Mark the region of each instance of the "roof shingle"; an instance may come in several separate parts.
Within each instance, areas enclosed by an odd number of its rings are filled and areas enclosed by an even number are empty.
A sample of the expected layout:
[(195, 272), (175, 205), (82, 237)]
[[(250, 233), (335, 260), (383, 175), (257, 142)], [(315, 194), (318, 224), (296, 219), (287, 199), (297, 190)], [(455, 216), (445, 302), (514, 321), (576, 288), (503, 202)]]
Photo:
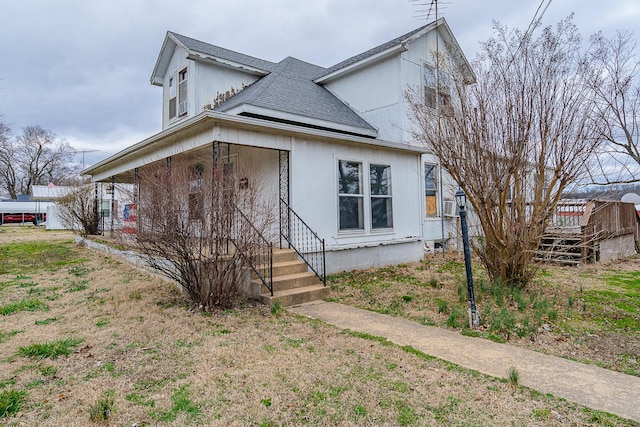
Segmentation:
[(272, 62), (264, 60), (247, 55), (227, 49), (207, 43), (188, 37), (172, 32), (168, 32), (173, 36), (188, 49), (197, 52), (234, 62), (255, 68), (266, 71), (272, 71), (276, 64)]
[(228, 111), (240, 105), (245, 104), (305, 117), (370, 130), (376, 130), (354, 111), (322, 86), (313, 82), (313, 77), (325, 69), (289, 56), (276, 65), (272, 72), (215, 108), (215, 110), (223, 112)]

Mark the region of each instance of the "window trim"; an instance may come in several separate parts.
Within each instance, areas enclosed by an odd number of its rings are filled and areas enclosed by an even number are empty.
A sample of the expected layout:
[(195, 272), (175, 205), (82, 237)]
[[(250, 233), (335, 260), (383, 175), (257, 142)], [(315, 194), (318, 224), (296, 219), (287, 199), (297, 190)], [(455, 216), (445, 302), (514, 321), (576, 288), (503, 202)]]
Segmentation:
[[(427, 161), (423, 161), (423, 182), (424, 186), (425, 208), (425, 214), (426, 218), (439, 218), (442, 214), (439, 201), (441, 196), (440, 192), (439, 183), (440, 177), (439, 172), (439, 168), (441, 167), (438, 163), (434, 163)], [(427, 191), (433, 190), (436, 196), (428, 196), (431, 197), (435, 197), (435, 207), (436, 211), (435, 214), (429, 214), (427, 208), (426, 203)], [(427, 187), (427, 166), (432, 166), (433, 179), (434, 187)]]
[[(437, 104), (436, 102), (439, 98), (439, 104), (440, 108), (448, 108), (451, 104), (451, 78), (448, 72), (438, 68), (438, 81), (436, 84), (436, 67), (433, 65), (425, 61), (424, 63), (423, 61), (422, 74), (423, 98), (425, 106), (429, 108), (435, 109)], [(428, 69), (432, 75), (433, 84), (428, 84), (426, 73)], [(427, 90), (432, 91), (427, 95)], [(432, 100), (432, 102), (428, 102), (428, 98)]]
[[(180, 118), (188, 115), (189, 111), (188, 107), (189, 97), (189, 86), (188, 82), (189, 78), (189, 66), (181, 67), (169, 77), (168, 83), (168, 101), (167, 108), (168, 118), (170, 122), (174, 121)], [(181, 96), (181, 88), (184, 84), (183, 96)], [(172, 113), (172, 100), (174, 105), (173, 108), (173, 116)]]
[[(391, 212), (392, 216), (391, 223), (392, 227), (377, 228), (373, 228), (372, 219), (372, 203), (371, 181), (370, 176), (371, 166), (384, 166), (389, 168), (390, 177), (392, 174), (392, 164), (388, 161), (365, 160), (347, 156), (341, 156), (335, 155), (334, 167), (336, 196), (336, 229), (339, 237), (346, 237), (360, 235), (370, 235), (393, 234), (395, 230), (393, 218), (393, 181), (391, 178), (388, 191), (390, 195), (373, 195), (373, 198), (386, 198), (391, 199)], [(351, 196), (358, 197), (362, 202), (362, 228), (356, 228), (340, 229), (340, 196), (350, 197)], [(351, 194), (340, 193), (340, 181), (339, 166), (340, 162), (349, 162), (361, 164), (361, 193), (357, 195)]]
[[(338, 231), (341, 233), (359, 233), (366, 232), (367, 225), (366, 222), (366, 216), (365, 195), (364, 191), (365, 187), (364, 182), (364, 173), (365, 163), (361, 161), (356, 160), (338, 159), (336, 166), (337, 182), (338, 210), (337, 208), (338, 222)], [(340, 165), (342, 162), (347, 163), (354, 163), (359, 165), (359, 181), (358, 186), (359, 193), (345, 193), (341, 192), (340, 177)], [(360, 211), (358, 216), (362, 226), (350, 228), (341, 228), (341, 200), (344, 198), (356, 199), (360, 203), (359, 207)]]
[[(371, 231), (376, 231), (393, 230), (393, 198), (392, 185), (393, 181), (391, 171), (391, 165), (384, 163), (377, 163), (369, 162), (369, 190), (370, 208), (369, 206)], [(381, 227), (374, 227), (373, 203), (374, 199), (389, 200), (391, 204), (390, 209), (390, 218), (391, 226)], [(371, 172), (372, 168), (377, 166), (378, 167), (384, 167), (388, 169), (388, 173), (387, 194), (382, 195), (374, 194), (371, 187), (373, 183), (371, 179)]]
[[(188, 114), (188, 71), (187, 66), (177, 73), (178, 77), (178, 90), (177, 88), (178, 96), (178, 101), (177, 116), (180, 117)], [(184, 85), (185, 89), (184, 90), (184, 100), (181, 95), (182, 91), (181, 87)], [(184, 104), (184, 110), (182, 107)]]

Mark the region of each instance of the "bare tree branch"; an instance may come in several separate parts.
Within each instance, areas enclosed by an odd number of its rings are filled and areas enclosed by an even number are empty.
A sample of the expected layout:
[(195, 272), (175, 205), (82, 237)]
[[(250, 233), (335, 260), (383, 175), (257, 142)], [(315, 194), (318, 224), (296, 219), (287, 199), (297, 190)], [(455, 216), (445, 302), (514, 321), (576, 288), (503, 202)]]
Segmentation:
[[(239, 297), (240, 285), (248, 275), (247, 261), (257, 264), (259, 260), (255, 259), (257, 245), (264, 244), (253, 240), (255, 230), (268, 237), (276, 216), (273, 207), (263, 200), (259, 179), (243, 174), (244, 184), (240, 185), (235, 171), (222, 163), (214, 162), (208, 157), (200, 159), (191, 159), (190, 163), (173, 156), (170, 167), (162, 162), (142, 168), (140, 172), (136, 247), (145, 257), (150, 266), (178, 283), (194, 303), (207, 311), (217, 307), (228, 308)], [(243, 222), (239, 210), (250, 222)]]
[(22, 133), (14, 139), (10, 138), (10, 133), (6, 125), (0, 122), (0, 179), (0, 185), (12, 198), (16, 198), (18, 194), (29, 194), (32, 185), (43, 185), (53, 181), (56, 185), (64, 184), (77, 178), (77, 167), (72, 163), (75, 152), (67, 142), (58, 139), (52, 131), (44, 129), (39, 126), (29, 126), (23, 129)]
[(531, 262), (547, 224), (564, 190), (573, 183), (587, 176), (589, 160), (599, 144), (602, 130), (594, 116), (594, 93), (581, 79), (585, 75), (580, 35), (569, 17), (554, 28), (544, 28), (539, 37), (534, 39), (518, 31), (508, 33), (506, 28), (496, 25), (496, 36), (484, 43), (474, 65), (478, 81), (470, 86), (460, 77), (464, 74), (450, 65), (449, 73), (454, 84), (451, 90), (451, 104), (440, 117), (414, 93), (409, 95), (417, 130), (414, 136), (429, 148), (465, 192), (470, 200), (484, 234), (478, 241), (476, 249), (492, 278), (515, 284), (527, 284), (534, 272)]
[(593, 48), (589, 54), (589, 82), (596, 95), (597, 116), (604, 124), (602, 137), (607, 142), (598, 153), (597, 167), (591, 181), (597, 184), (627, 183), (640, 181), (640, 55), (638, 51), (638, 44), (630, 32), (618, 32), (614, 37), (606, 38), (600, 32), (590, 38)]

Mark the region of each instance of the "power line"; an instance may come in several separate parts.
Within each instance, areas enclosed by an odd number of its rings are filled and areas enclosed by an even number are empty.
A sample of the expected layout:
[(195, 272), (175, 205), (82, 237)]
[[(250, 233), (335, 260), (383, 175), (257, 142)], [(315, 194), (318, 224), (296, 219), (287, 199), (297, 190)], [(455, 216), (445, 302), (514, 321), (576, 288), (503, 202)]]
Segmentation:
[[(518, 46), (507, 66), (507, 69), (509, 69), (514, 60), (516, 55), (523, 45), (531, 36), (536, 27), (539, 25), (552, 0), (545, 0), (541, 0), (541, 1), (524, 34), (520, 41)], [(545, 2), (548, 2), (542, 11), (539, 16), (537, 15)]]

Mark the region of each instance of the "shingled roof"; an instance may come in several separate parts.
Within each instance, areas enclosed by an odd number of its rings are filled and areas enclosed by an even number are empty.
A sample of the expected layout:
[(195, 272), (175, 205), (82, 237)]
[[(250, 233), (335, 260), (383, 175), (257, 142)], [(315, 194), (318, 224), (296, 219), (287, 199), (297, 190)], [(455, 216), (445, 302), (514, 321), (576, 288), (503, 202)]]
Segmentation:
[(262, 78), (217, 107), (215, 111), (226, 112), (244, 106), (241, 112), (247, 115), (261, 115), (256, 113), (257, 109), (261, 111), (269, 110), (286, 114), (282, 115), (274, 114), (279, 119), (296, 116), (304, 123), (305, 119), (313, 119), (317, 126), (322, 127), (321, 122), (333, 123), (343, 125), (353, 129), (353, 133), (361, 133), (371, 135), (375, 133), (375, 129), (354, 111), (322, 86), (313, 82), (312, 78), (322, 72), (324, 68), (291, 57), (287, 57), (275, 66), (270, 74)]
[[(169, 31), (165, 43), (182, 45), (189, 51), (189, 59), (218, 62), (222, 65), (240, 69), (259, 77), (256, 81), (213, 109), (216, 111), (236, 115), (241, 115), (276, 121), (291, 123), (372, 137), (377, 137), (377, 130), (349, 106), (335, 96), (323, 86), (325, 82), (344, 72), (349, 72), (354, 67), (359, 67), (382, 56), (395, 54), (398, 49), (405, 49), (405, 44), (442, 24), (445, 30), (450, 32), (445, 20), (441, 19), (425, 25), (341, 62), (328, 68), (318, 66), (290, 57), (276, 63), (257, 58), (207, 43)], [(156, 65), (152, 79), (152, 84), (160, 84), (160, 79), (154, 78), (157, 70), (168, 65), (169, 56), (167, 53)]]
[(240, 64), (266, 71), (272, 71), (276, 65), (275, 63), (257, 58), (217, 46), (207, 43), (185, 36), (173, 32), (169, 32), (175, 39), (186, 47), (190, 51), (202, 53), (206, 55), (234, 62)]
[(430, 23), (391, 40), (345, 60), (326, 69), (314, 78), (319, 79), (336, 71), (346, 67), (383, 52), (395, 46), (396, 46), (409, 39), (416, 34), (433, 25), (433, 23)]

